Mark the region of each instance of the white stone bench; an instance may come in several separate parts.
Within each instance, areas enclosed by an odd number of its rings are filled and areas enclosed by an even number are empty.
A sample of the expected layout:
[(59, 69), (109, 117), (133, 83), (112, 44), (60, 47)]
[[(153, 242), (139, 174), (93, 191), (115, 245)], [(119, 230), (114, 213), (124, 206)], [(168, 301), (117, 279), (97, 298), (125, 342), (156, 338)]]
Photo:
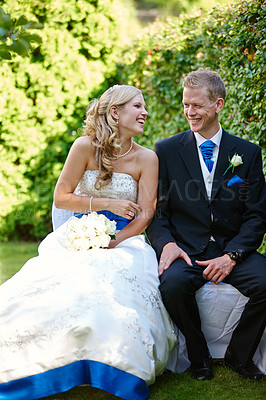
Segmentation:
[[(211, 355), (215, 359), (223, 359), (233, 331), (237, 325), (248, 298), (244, 296), (230, 284), (222, 283), (218, 285), (210, 284), (206, 284), (198, 290), (196, 296), (202, 323), (202, 330), (206, 338)], [(174, 372), (183, 372), (189, 367), (190, 363), (187, 356), (187, 351), (184, 336), (179, 332), (178, 336), (179, 342), (170, 356), (167, 368)], [(266, 374), (266, 328), (254, 357), (254, 361), (260, 370)]]

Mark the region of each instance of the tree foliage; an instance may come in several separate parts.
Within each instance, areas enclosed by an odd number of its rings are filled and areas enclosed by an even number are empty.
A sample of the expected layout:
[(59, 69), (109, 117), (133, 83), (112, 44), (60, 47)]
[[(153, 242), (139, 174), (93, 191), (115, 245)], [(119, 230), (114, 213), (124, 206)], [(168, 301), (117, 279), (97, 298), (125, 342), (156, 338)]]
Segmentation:
[(39, 32), (43, 42), (33, 52), (30, 57), (24, 58), (18, 57), (10, 61), (3, 61), (0, 65), (0, 81), (2, 97), (0, 107), (0, 206), (1, 210), (0, 233), (2, 240), (10, 238), (34, 239), (43, 237), (51, 228), (51, 208), (53, 196), (53, 189), (70, 146), (77, 135), (76, 131), (81, 125), (89, 100), (106, 77), (114, 73), (115, 63), (121, 51), (122, 44), (129, 38), (125, 21), (130, 19), (130, 7), (119, 0), (48, 0), (44, 2), (39, 0), (6, 0), (0, 1), (0, 5), (5, 4), (5, 10), (12, 10), (12, 18), (18, 18), (23, 14), (27, 20), (35, 20), (43, 24), (43, 29)]
[(158, 14), (162, 16), (171, 15), (177, 15), (179, 14), (190, 6), (190, 7), (199, 1), (200, 0), (167, 0), (169, 1), (161, 0), (144, 0), (146, 1), (139, 0), (135, 0), (136, 5), (138, 9), (154, 10), (154, 9), (158, 10)]
[(209, 67), (219, 72), (224, 80), (227, 88), (227, 97), (224, 109), (220, 115), (223, 127), (231, 133), (253, 141), (265, 149), (265, 100), (264, 96), (266, 55), (265, 50), (265, 26), (266, 6), (259, 0), (244, 0), (230, 7), (219, 6), (208, 12), (198, 11), (188, 16), (184, 15), (152, 24), (121, 56), (121, 47), (128, 40), (127, 31), (135, 35), (140, 30), (125, 24), (130, 6), (118, 0), (89, 1), (81, 0), (28, 0), (5, 0), (5, 6), (12, 10), (14, 18), (24, 15), (29, 20), (37, 20), (44, 25), (40, 33), (42, 43), (29, 58), (20, 58), (13, 61), (3, 61), (0, 66), (2, 100), (0, 106), (0, 154), (1, 158), (0, 177), (0, 205), (2, 212), (0, 223), (0, 237), (4, 240), (9, 238), (40, 239), (51, 230), (51, 210), (53, 189), (71, 144), (76, 137), (89, 99), (99, 91), (105, 90), (108, 84), (129, 83), (143, 89), (149, 115), (144, 134), (135, 139), (141, 144), (153, 148), (155, 142), (165, 137), (187, 129), (187, 122), (183, 115), (182, 98), (182, 81), (185, 74), (200, 67)]
[[(159, 18), (163, 18), (171, 16), (178, 16), (182, 12), (191, 13), (195, 8), (195, 7), (204, 9), (206, 10), (211, 8), (218, 4), (224, 4), (224, 3), (228, 4), (229, 0), (166, 0), (168, 1), (162, 0), (135, 0), (134, 2), (138, 10), (147, 10), (152, 11), (156, 10)], [(232, 4), (238, 0), (231, 0), (230, 3)]]
[(212, 9), (208, 12), (198, 11), (192, 16), (182, 15), (178, 18), (169, 19), (165, 22), (157, 22), (150, 26), (142, 37), (132, 45), (131, 49), (126, 51), (122, 61), (118, 66), (118, 71), (115, 81), (120, 82), (128, 82), (143, 89), (145, 95), (149, 113), (148, 122), (143, 136), (139, 138), (139, 142), (153, 148), (155, 142), (165, 137), (187, 129), (187, 122), (183, 114), (182, 99), (182, 81), (185, 75), (192, 70), (202, 67), (208, 67), (220, 73), (226, 85), (227, 91), (226, 105), (221, 114), (221, 120), (223, 127), (232, 133), (255, 142), (265, 149), (266, 140), (265, 129), (265, 109), (266, 105), (264, 96), (266, 55), (265, 51), (266, 5), (259, 0), (245, 0), (231, 7), (221, 7)]
[(42, 42), (40, 36), (35, 33), (30, 33), (27, 31), (34, 29), (38, 29), (42, 28), (42, 24), (34, 21), (29, 21), (23, 14), (17, 18), (11, 18), (11, 15), (6, 13), (2, 7), (0, 7), (0, 41), (2, 42), (0, 45), (0, 58), (8, 60), (12, 60), (12, 55), (17, 54), (23, 57), (28, 56), (30, 51), (32, 51), (32, 42), (39, 44)]
[[(149, 114), (144, 135), (137, 138), (138, 142), (151, 148), (159, 140), (187, 129), (188, 125), (183, 113), (182, 100), (182, 82), (185, 75), (192, 70), (202, 67), (207, 67), (220, 73), (226, 85), (227, 95), (225, 106), (220, 116), (220, 120), (224, 128), (231, 133), (254, 142), (262, 147), (264, 163), (264, 170), (266, 175), (266, 101), (265, 97), (266, 55), (266, 3), (260, 0), (244, 0), (231, 6), (223, 7), (219, 6), (207, 12), (200, 10), (191, 16), (183, 15), (176, 19), (169, 19), (165, 22), (154, 23), (138, 41), (124, 55), (123, 61), (118, 65), (118, 73), (114, 82), (127, 82), (137, 86), (143, 90)], [(259, 251), (266, 255), (265, 238), (264, 243)]]

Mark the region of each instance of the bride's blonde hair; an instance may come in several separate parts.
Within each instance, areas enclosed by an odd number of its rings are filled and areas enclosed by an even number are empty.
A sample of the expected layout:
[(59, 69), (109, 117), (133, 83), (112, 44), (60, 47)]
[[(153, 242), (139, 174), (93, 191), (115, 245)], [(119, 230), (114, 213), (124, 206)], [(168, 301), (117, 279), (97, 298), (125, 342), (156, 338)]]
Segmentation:
[(125, 85), (115, 85), (102, 94), (99, 99), (95, 99), (90, 102), (86, 113), (86, 117), (84, 123), (83, 135), (90, 136), (91, 142), (95, 148), (96, 160), (98, 166), (99, 172), (95, 185), (96, 190), (107, 184), (111, 181), (114, 169), (112, 161), (115, 155), (119, 154), (121, 147), (117, 122), (113, 118), (110, 111), (111, 107), (114, 106), (121, 108), (136, 95), (141, 94), (140, 90), (133, 86)]

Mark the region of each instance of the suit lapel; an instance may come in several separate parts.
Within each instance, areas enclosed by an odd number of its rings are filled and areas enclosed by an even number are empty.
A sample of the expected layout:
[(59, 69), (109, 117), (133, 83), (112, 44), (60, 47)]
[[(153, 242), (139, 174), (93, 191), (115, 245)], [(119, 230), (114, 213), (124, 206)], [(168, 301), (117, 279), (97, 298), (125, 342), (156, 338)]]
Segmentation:
[(197, 149), (196, 142), (193, 132), (189, 130), (185, 136), (183, 137), (181, 142), (183, 146), (180, 150), (180, 154), (188, 171), (190, 174), (194, 182), (199, 188), (200, 192), (201, 192), (205, 199), (207, 199), (207, 194), (202, 173)]
[(212, 189), (211, 201), (213, 200), (217, 193), (220, 187), (226, 178), (225, 179), (224, 173), (229, 164), (229, 158), (230, 160), (233, 156), (235, 152), (235, 145), (232, 145), (232, 140), (230, 136), (227, 132), (223, 130), (222, 138), (221, 141), (220, 145), (218, 158), (215, 171)]

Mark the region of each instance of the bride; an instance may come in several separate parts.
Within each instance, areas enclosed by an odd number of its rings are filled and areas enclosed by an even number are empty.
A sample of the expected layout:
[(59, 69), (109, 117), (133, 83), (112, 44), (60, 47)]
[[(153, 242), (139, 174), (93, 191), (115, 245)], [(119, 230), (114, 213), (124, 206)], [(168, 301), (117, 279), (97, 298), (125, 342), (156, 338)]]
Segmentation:
[(125, 85), (115, 85), (90, 103), (86, 116), (83, 135), (74, 142), (57, 183), (54, 195), (55, 207), (76, 213), (78, 217), (91, 211), (103, 213), (111, 220), (116, 220), (116, 238), (110, 241), (108, 249), (98, 249), (71, 251), (64, 246), (68, 221), (51, 233), (40, 243), (38, 256), (29, 260), (18, 273), (0, 287), (0, 400), (28, 400), (40, 398), (69, 390), (75, 386), (87, 384), (104, 390), (124, 399), (135, 400), (147, 399), (149, 392), (148, 387), (163, 370), (176, 340), (173, 326), (163, 305), (158, 288), (159, 283), (157, 261), (154, 250), (145, 241), (143, 233), (153, 216), (156, 202), (158, 163), (155, 153), (135, 143), (133, 137), (142, 133), (147, 116), (144, 99), (140, 90), (134, 87)]

